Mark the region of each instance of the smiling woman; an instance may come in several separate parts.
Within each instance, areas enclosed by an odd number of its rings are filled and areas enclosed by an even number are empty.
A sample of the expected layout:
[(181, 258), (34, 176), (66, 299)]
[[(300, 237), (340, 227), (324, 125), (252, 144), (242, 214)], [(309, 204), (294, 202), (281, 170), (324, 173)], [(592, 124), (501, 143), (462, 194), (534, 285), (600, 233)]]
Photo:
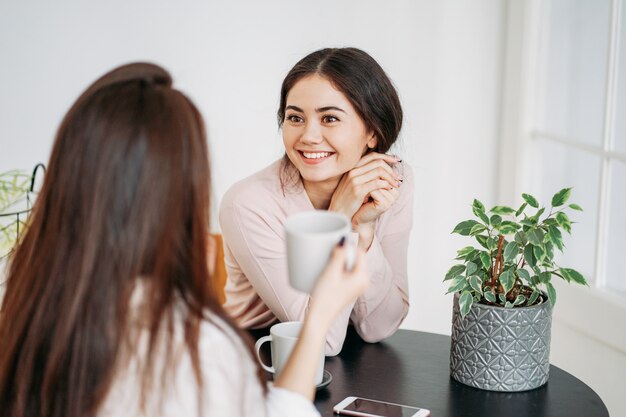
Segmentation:
[(309, 296), (292, 289), (288, 283), (284, 228), (286, 218), (295, 213), (317, 209), (339, 212), (351, 219), (353, 231), (358, 233), (358, 246), (367, 252), (371, 287), (337, 319), (327, 335), (326, 354), (333, 355), (341, 350), (349, 320), (366, 341), (378, 341), (394, 333), (408, 312), (407, 251), (412, 219), (413, 178), (410, 168), (397, 157), (387, 153), (397, 138), (402, 125), (402, 110), (396, 90), (379, 64), (365, 52), (354, 48), (320, 49), (310, 54), (297, 63), (286, 76), (281, 89), (278, 122), (282, 128), (285, 156), (260, 172), (234, 185), (223, 198), (220, 214), (228, 273), (225, 308), (240, 325), (247, 328), (264, 328), (278, 321), (302, 320), (309, 306)]

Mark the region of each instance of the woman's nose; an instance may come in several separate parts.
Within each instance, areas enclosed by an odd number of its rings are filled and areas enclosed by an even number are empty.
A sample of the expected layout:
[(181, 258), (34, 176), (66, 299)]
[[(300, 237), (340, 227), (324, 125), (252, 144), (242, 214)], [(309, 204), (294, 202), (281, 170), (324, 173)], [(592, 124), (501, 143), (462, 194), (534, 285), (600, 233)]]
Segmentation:
[(317, 144), (323, 141), (322, 135), (320, 127), (318, 123), (311, 123), (307, 123), (303, 132), (300, 139), (302, 143), (311, 144)]

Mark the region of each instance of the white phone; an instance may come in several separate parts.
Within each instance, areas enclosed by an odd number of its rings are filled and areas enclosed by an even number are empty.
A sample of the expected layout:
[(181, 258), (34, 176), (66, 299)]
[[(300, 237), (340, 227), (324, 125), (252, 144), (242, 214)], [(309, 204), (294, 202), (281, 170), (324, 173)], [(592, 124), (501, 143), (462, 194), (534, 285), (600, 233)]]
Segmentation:
[(374, 400), (351, 396), (346, 398), (334, 407), (333, 411), (338, 414), (361, 417), (427, 417), (431, 415), (429, 410), (397, 404)]

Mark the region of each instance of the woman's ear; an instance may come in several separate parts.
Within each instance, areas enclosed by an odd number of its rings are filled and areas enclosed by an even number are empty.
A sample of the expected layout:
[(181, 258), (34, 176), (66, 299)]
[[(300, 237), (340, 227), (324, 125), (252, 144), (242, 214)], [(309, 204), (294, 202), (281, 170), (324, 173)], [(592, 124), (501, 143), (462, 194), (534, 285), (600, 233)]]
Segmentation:
[(375, 133), (371, 132), (370, 137), (368, 140), (367, 145), (368, 148), (370, 149), (374, 149), (377, 145), (378, 144), (378, 140)]

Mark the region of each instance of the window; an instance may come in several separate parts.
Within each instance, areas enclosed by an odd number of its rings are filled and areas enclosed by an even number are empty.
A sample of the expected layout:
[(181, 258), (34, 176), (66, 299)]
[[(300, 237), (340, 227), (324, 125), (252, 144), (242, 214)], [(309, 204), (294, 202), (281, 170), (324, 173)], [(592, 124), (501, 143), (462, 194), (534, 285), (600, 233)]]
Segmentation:
[(551, 0), (536, 3), (536, 44), (530, 47), (536, 55), (527, 86), (529, 93), (529, 109), (526, 126), (521, 139), (528, 152), (525, 185), (543, 201), (550, 201), (551, 195), (564, 186), (574, 186), (571, 199), (583, 207), (585, 212), (573, 212), (572, 217), (579, 222), (572, 227), (573, 239), (565, 241), (567, 248), (559, 263), (577, 269), (587, 277), (591, 286), (609, 291), (626, 298), (626, 274), (622, 265), (626, 249), (626, 15), (622, 0)]

